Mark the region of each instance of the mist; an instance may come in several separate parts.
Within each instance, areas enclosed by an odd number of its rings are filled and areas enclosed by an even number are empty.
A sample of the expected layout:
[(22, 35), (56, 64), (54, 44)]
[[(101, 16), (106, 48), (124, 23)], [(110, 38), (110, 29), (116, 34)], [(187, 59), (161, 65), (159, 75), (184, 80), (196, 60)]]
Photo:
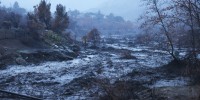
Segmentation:
[[(62, 1), (58, 0), (48, 0), (46, 1), (51, 3), (51, 10), (54, 11), (55, 11), (56, 5), (59, 4), (63, 4), (66, 8), (66, 10), (78, 10), (82, 12), (95, 12), (100, 11), (104, 14), (108, 14), (112, 13), (118, 16), (122, 16), (123, 17), (127, 20), (133, 21), (137, 20), (137, 19), (142, 12), (144, 11), (141, 3), (140, 0), (86, 0), (82, 1), (78, 0), (66, 0)], [(19, 3), (20, 7), (27, 9), (27, 11), (31, 11), (33, 10), (33, 6), (37, 5), (42, 0), (30, 0), (32, 1), (26, 0), (16, 0)], [(15, 0), (5, 0), (0, 1), (2, 2), (1, 5), (5, 5), (7, 7), (12, 7), (13, 3), (14, 5)]]

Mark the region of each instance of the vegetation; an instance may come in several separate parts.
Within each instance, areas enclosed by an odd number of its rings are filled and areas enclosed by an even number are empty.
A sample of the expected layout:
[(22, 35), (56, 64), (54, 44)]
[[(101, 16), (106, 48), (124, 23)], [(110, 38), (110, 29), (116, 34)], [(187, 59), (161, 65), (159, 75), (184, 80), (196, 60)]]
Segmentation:
[[(0, 15), (1, 13), (0, 20), (0, 29), (1, 27), (0, 39), (5, 39), (14, 38), (19, 39), (16, 37), (24, 38), (19, 40), (29, 42), (33, 42), (32, 40), (43, 42), (46, 42), (46, 40), (56, 40), (53, 42), (58, 43), (58, 40), (62, 40), (63, 39), (58, 39), (58, 37), (62, 37), (63, 38), (67, 41), (71, 41), (71, 39), (70, 35), (67, 34), (69, 33), (64, 31), (68, 28), (69, 22), (69, 18), (64, 6), (60, 4), (58, 4), (54, 16), (52, 16), (51, 8), (51, 4), (49, 3), (45, 0), (41, 0), (41, 3), (40, 1), (39, 5), (34, 6), (34, 11), (32, 12), (28, 12), (26, 15), (26, 10), (20, 7), (18, 3), (19, 2), (15, 2), (12, 8), (10, 8), (0, 7)], [(50, 34), (43, 35), (46, 33), (50, 33), (49, 32), (53, 34), (49, 35)], [(13, 32), (17, 34), (15, 34), (13, 36)], [(27, 37), (31, 39), (26, 39)], [(51, 39), (48, 38), (52, 37), (51, 38)], [(27, 41), (30, 40), (32, 41)]]
[(36, 17), (40, 22), (44, 24), (45, 29), (50, 29), (51, 25), (51, 17), (52, 19), (51, 14), (50, 8), (51, 10), (51, 4), (46, 2), (45, 0), (41, 0), (40, 4), (36, 6), (34, 6), (34, 13)]
[(123, 59), (135, 59), (137, 58), (131, 55), (131, 51), (127, 50), (122, 50), (121, 57)]
[(67, 27), (68, 29), (69, 19), (67, 13), (65, 10), (65, 7), (63, 5), (59, 4), (60, 5), (57, 5), (55, 14), (55, 18), (53, 22), (52, 29), (56, 32), (60, 33), (66, 29)]
[(95, 48), (97, 44), (100, 43), (100, 38), (101, 40), (100, 33), (96, 28), (92, 29), (87, 35), (87, 41), (92, 43)]
[(88, 12), (90, 13), (83, 13), (77, 10), (70, 10), (68, 13), (70, 17), (70, 21), (69, 28), (73, 30), (74, 31), (80, 33), (77, 35), (82, 36), (89, 31), (95, 27), (96, 28), (103, 33), (106, 34), (110, 35), (117, 34), (134, 33), (135, 26), (134, 25), (131, 21), (127, 20), (126, 21), (123, 17), (114, 15), (115, 14), (111, 13), (107, 15), (102, 14), (100, 11), (94, 13)]
[[(147, 31), (148, 30), (153, 30), (153, 32), (146, 33), (149, 34), (154, 34), (152, 35), (144, 35), (152, 38), (151, 40), (159, 42), (153, 44), (157, 45), (164, 46), (159, 48), (164, 48), (173, 58), (174, 60), (179, 61), (183, 59), (184, 59), (184, 63), (186, 63), (187, 69), (187, 73), (189, 69), (190, 74), (194, 74), (194, 70), (192, 69), (196, 68), (195, 73), (199, 73), (200, 68), (198, 64), (199, 63), (199, 59), (197, 59), (197, 55), (199, 54), (200, 48), (198, 44), (199, 39), (200, 19), (199, 15), (200, 7), (200, 2), (197, 0), (170, 0), (172, 1), (166, 0), (143, 0), (143, 1), (146, 5), (146, 12), (142, 15), (140, 19), (142, 22), (141, 28)], [(183, 57), (180, 58), (178, 55), (180, 51), (176, 48), (186, 48), (187, 50), (187, 54)], [(156, 33), (159, 36), (155, 38)], [(163, 40), (161, 40), (157, 41), (159, 39), (158, 38)], [(146, 38), (145, 36), (144, 39)]]
[[(144, 33), (131, 36), (129, 33), (133, 34), (135, 27), (133, 23), (111, 13), (106, 16), (99, 11), (95, 13), (82, 13), (77, 10), (67, 12), (65, 5), (57, 4), (55, 13), (51, 11), (51, 3), (46, 0), (41, 0), (39, 4), (35, 6), (32, 12), (26, 12), (16, 1), (13, 6), (9, 8), (0, 6), (0, 68), (3, 72), (0, 78), (1, 89), (12, 91), (18, 91), (15, 93), (23, 93), (30, 95), (41, 97), (43, 99), (78, 99), (79, 97), (82, 99), (124, 100), (135, 99), (143, 100), (148, 99), (152, 100), (172, 98), (168, 95), (156, 95), (162, 93), (176, 94), (175, 98), (185, 98), (182, 92), (186, 90), (191, 93), (190, 89), (180, 89), (180, 93), (173, 93), (177, 88), (185, 87), (188, 81), (188, 76), (191, 76), (199, 85), (200, 81), (200, 25), (200, 1), (196, 0), (142, 0), (146, 8), (146, 12), (141, 16), (140, 20), (142, 23), (140, 26)], [(200, 86), (197, 90), (191, 90), (196, 93), (198, 99), (199, 97)], [(3, 67), (9, 65), (23, 65), (21, 66), (11, 66), (4, 70)], [(5, 91), (0, 90), (0, 95), (1, 93), (6, 100), (7, 96), (3, 95)], [(174, 91), (169, 91), (168, 87), (173, 88)], [(80, 52), (84, 47), (89, 47)], [(72, 60), (74, 61), (64, 62), (67, 60)], [(167, 93), (161, 91), (163, 88)], [(33, 64), (31, 67), (26, 64)], [(181, 76), (186, 74), (186, 78)], [(82, 39), (83, 46), (80, 44)], [(32, 68), (35, 70), (28, 71)], [(160, 93), (155, 92), (160, 90)], [(77, 59), (73, 60), (76, 56)], [(127, 36), (121, 36), (127, 34)], [(78, 42), (76, 38), (80, 40)], [(178, 81), (180, 80), (180, 86)], [(12, 95), (12, 92), (8, 97)], [(6, 45), (11, 45), (10, 47)]]
[(88, 33), (84, 36), (82, 37), (82, 41), (85, 47), (88, 45), (89, 42), (93, 48), (94, 46), (96, 48), (98, 43), (99, 45), (100, 43), (101, 37), (100, 36), (100, 32), (95, 28), (93, 29)]
[(61, 44), (61, 42), (65, 39), (52, 31), (47, 31), (42, 35), (44, 35), (43, 38), (46, 43), (50, 44), (54, 43), (53, 44), (55, 43), (56, 44)]

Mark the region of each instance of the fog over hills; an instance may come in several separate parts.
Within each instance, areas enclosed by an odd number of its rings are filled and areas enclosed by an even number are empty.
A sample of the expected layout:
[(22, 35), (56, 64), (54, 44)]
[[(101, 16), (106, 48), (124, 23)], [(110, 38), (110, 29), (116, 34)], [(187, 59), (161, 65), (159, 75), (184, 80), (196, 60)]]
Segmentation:
[[(102, 13), (107, 15), (108, 14), (112, 13), (115, 15), (124, 17), (127, 20), (135, 21), (138, 17), (143, 11), (143, 9), (141, 6), (141, 0), (94, 0), (83, 0), (85, 1), (77, 0), (61, 0), (63, 1), (57, 0), (46, 0), (51, 3), (52, 11), (56, 11), (55, 10), (56, 5), (60, 3), (64, 5), (65, 6), (67, 10), (74, 10), (76, 9), (82, 12), (96, 12), (100, 10)], [(29, 1), (24, 0), (2, 0), (1, 3), (1, 5), (4, 5), (11, 8), (15, 1), (17, 1), (18, 2), (20, 6), (27, 9), (27, 11), (31, 11), (33, 10), (33, 6), (37, 5), (40, 1), (40, 0)]]
[(89, 9), (88, 11), (95, 12), (97, 12), (99, 9), (102, 13), (107, 14), (114, 13), (114, 15), (121, 16), (125, 18), (127, 20), (136, 21), (140, 14), (142, 14), (143, 10), (143, 9), (142, 5), (141, 0), (110, 0), (108, 1), (107, 1), (104, 3), (100, 5), (96, 8)]

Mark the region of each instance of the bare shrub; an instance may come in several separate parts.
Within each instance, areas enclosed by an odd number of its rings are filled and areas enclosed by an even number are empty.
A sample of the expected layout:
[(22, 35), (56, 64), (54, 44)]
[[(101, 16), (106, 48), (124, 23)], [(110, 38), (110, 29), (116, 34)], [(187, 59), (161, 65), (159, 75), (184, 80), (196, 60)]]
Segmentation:
[(127, 50), (123, 50), (121, 54), (121, 58), (124, 59), (135, 59), (137, 58), (131, 55), (131, 51)]

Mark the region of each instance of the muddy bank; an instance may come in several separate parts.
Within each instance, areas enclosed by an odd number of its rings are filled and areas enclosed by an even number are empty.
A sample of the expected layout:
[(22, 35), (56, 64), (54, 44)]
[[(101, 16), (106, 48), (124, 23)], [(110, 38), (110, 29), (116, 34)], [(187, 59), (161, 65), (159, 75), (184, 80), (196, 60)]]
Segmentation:
[(5, 52), (0, 55), (0, 64), (1, 68), (3, 68), (9, 65), (22, 65), (37, 64), (47, 61), (62, 61), (71, 60), (77, 57), (78, 55), (78, 54), (71, 50), (67, 49), (59, 50), (61, 49), (35, 49), (31, 50), (19, 50), (15, 52), (6, 52), (6, 49)]

